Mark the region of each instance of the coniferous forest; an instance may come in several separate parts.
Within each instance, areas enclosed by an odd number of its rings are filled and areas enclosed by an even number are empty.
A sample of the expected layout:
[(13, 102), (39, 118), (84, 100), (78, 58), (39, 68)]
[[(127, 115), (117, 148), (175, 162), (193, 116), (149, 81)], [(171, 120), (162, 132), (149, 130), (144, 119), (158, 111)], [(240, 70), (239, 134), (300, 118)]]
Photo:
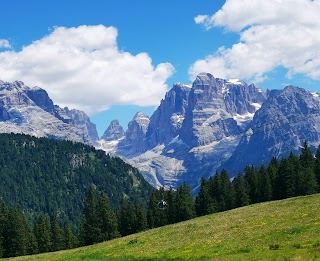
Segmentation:
[[(193, 198), (190, 188), (187, 184), (183, 184), (175, 190), (161, 188), (157, 190), (151, 188), (147, 185), (140, 187), (137, 192), (129, 184), (133, 184), (132, 178), (136, 184), (144, 184), (143, 178), (138, 175), (132, 176), (125, 176), (127, 168), (132, 172), (137, 171), (124, 163), (119, 165), (120, 159), (107, 156), (103, 153), (83, 144), (45, 139), (39, 139), (23, 135), (14, 135), (2, 134), (0, 138), (1, 149), (0, 158), (1, 187), (2, 199), (0, 206), (0, 257), (8, 257), (53, 251), (81, 246), (89, 245), (153, 228), (186, 220), (199, 216), (223, 211), (251, 204), (320, 192), (320, 146), (314, 156), (306, 141), (299, 156), (292, 154), (287, 158), (279, 159), (273, 158), (269, 165), (257, 167), (248, 166), (232, 180), (227, 171), (223, 170), (208, 180), (202, 179), (197, 198)], [(63, 176), (67, 187), (71, 180), (78, 182), (78, 189), (82, 188), (84, 196), (79, 196), (78, 211), (73, 213), (73, 218), (65, 218), (63, 197), (58, 201), (52, 194), (63, 195), (63, 191), (59, 186), (63, 185), (57, 175)], [(39, 194), (31, 194), (37, 187), (26, 187), (32, 185), (46, 183), (46, 174), (42, 169), (43, 165), (47, 165), (48, 176), (52, 175), (52, 183), (44, 184)], [(125, 189), (119, 193), (103, 184), (112, 182), (113, 178), (121, 181)], [(69, 165), (73, 166), (73, 171), (69, 175), (79, 175), (79, 179), (58, 173)], [(102, 163), (105, 168), (100, 174), (98, 165), (87, 165), (91, 160)], [(167, 208), (159, 209), (158, 204), (161, 199), (166, 200)], [(18, 168), (8, 166), (19, 159), (25, 163), (17, 163)], [(96, 170), (97, 177), (88, 175), (89, 170)], [(51, 191), (52, 195), (45, 194), (46, 200), (42, 202), (42, 195)], [(73, 191), (68, 190), (70, 199), (74, 199)], [(49, 161), (52, 156), (56, 163)], [(27, 153), (25, 147), (33, 153)], [(81, 171), (75, 170), (87, 166)], [(59, 181), (58, 185), (52, 184)], [(87, 181), (83, 177), (89, 177)], [(27, 195), (23, 194), (24, 189)]]

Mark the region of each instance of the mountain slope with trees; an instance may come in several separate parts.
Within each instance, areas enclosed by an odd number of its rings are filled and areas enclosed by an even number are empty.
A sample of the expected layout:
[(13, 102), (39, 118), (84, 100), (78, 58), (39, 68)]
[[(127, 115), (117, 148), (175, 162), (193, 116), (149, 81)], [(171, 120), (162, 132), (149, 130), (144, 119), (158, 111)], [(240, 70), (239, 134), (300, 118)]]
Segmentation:
[(77, 228), (84, 205), (86, 194), (90, 185), (94, 186), (98, 192), (104, 192), (110, 200), (111, 207), (118, 209), (124, 196), (132, 201), (140, 201), (146, 206), (153, 188), (144, 179), (136, 169), (125, 163), (120, 158), (107, 156), (104, 151), (97, 150), (90, 146), (80, 143), (32, 137), (27, 135), (11, 134), (0, 134), (0, 199), (10, 207), (20, 206), (29, 216), (32, 221), (40, 212), (50, 215), (56, 212), (64, 223), (74, 223), (73, 230)]

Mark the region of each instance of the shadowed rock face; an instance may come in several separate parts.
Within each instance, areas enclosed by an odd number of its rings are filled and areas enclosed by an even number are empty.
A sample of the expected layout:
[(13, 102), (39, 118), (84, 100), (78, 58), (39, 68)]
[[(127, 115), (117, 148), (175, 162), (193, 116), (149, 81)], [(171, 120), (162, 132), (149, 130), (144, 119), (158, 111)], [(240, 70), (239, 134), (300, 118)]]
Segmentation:
[(301, 88), (293, 86), (288, 86), (282, 90), (274, 90), (270, 92), (268, 98), (263, 104), (260, 110), (257, 111), (253, 119), (246, 132), (242, 138), (238, 146), (231, 157), (223, 166), (234, 174), (239, 168), (243, 169), (246, 165), (251, 164), (258, 166), (262, 164), (268, 164), (273, 156), (280, 158), (288, 156), (291, 151), (298, 153), (306, 140), (314, 148), (319, 145), (320, 135), (320, 99), (318, 94), (309, 92)]
[(147, 131), (150, 121), (149, 117), (142, 113), (143, 112), (138, 112), (134, 117), (132, 121), (129, 122), (128, 127), (128, 128), (125, 134), (125, 138), (121, 141), (119, 142), (118, 147), (120, 153), (119, 154), (127, 157), (131, 157), (140, 153), (144, 152), (146, 149), (146, 135)]
[(164, 100), (162, 100), (160, 105), (154, 113), (150, 119), (150, 123), (147, 132), (147, 147), (152, 148), (159, 144), (168, 144), (171, 140), (177, 136), (181, 128), (185, 117), (185, 113), (188, 105), (188, 97), (191, 90), (191, 86), (178, 83), (173, 86), (173, 87), (166, 95)]
[(29, 134), (35, 136), (43, 136), (58, 139), (64, 139), (88, 143), (91, 145), (96, 145), (98, 140), (98, 136), (95, 125), (91, 123), (89, 117), (83, 112), (76, 110), (68, 110), (68, 108), (63, 109), (53, 103), (46, 91), (38, 87), (30, 88), (23, 83), (18, 81), (11, 83), (0, 81), (0, 132)]

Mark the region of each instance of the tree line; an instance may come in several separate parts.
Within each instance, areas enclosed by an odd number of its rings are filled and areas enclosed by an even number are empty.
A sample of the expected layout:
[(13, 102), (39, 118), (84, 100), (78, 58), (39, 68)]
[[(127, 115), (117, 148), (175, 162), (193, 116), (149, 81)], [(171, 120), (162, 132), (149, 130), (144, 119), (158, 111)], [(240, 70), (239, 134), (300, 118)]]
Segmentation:
[[(0, 206), (0, 257), (7, 257), (67, 249), (79, 246), (89, 245), (153, 228), (175, 223), (200, 216), (223, 211), (256, 203), (261, 202), (311, 194), (320, 192), (320, 146), (314, 156), (306, 141), (300, 155), (296, 156), (292, 152), (287, 158), (279, 159), (273, 158), (267, 167), (263, 165), (258, 168), (251, 166), (247, 166), (244, 171), (231, 179), (227, 171), (223, 170), (207, 180), (202, 178), (198, 194), (194, 200), (190, 187), (184, 183), (175, 190), (171, 188), (167, 190), (163, 188), (152, 190), (147, 207), (138, 199), (134, 201), (127, 196), (123, 197), (120, 207), (114, 208), (106, 194), (93, 185), (88, 188), (79, 229), (78, 231), (72, 231), (70, 224), (64, 225), (57, 211), (49, 217), (41, 213), (33, 223), (29, 220), (20, 208), (10, 209), (3, 202)], [(164, 209), (159, 209), (158, 204), (160, 200), (165, 200), (168, 206)]]

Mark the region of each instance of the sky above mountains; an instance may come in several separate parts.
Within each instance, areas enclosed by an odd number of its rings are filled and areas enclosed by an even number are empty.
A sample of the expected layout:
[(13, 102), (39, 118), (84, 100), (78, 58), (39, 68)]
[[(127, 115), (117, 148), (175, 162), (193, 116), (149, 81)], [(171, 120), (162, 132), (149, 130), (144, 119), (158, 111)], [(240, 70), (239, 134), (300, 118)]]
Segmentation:
[(142, 111), (150, 116), (174, 82), (192, 83), (198, 73), (205, 71), (222, 78), (239, 78), (249, 83), (254, 82), (266, 89), (282, 88), (289, 84), (297, 85), (313, 91), (320, 91), (320, 19), (320, 0), (272, 0), (268, 1), (254, 0), (189, 0), (179, 1), (165, 0), (159, 1), (139, 0), (135, 1), (125, 0), (86, 0), (72, 1), (12, 0), (1, 3), (0, 43), (0, 79), (6, 81), (20, 80), (30, 86), (38, 85), (47, 91), (56, 104), (86, 111), (96, 124), (100, 135), (107, 127), (111, 120), (117, 118), (124, 128), (138, 110)]

